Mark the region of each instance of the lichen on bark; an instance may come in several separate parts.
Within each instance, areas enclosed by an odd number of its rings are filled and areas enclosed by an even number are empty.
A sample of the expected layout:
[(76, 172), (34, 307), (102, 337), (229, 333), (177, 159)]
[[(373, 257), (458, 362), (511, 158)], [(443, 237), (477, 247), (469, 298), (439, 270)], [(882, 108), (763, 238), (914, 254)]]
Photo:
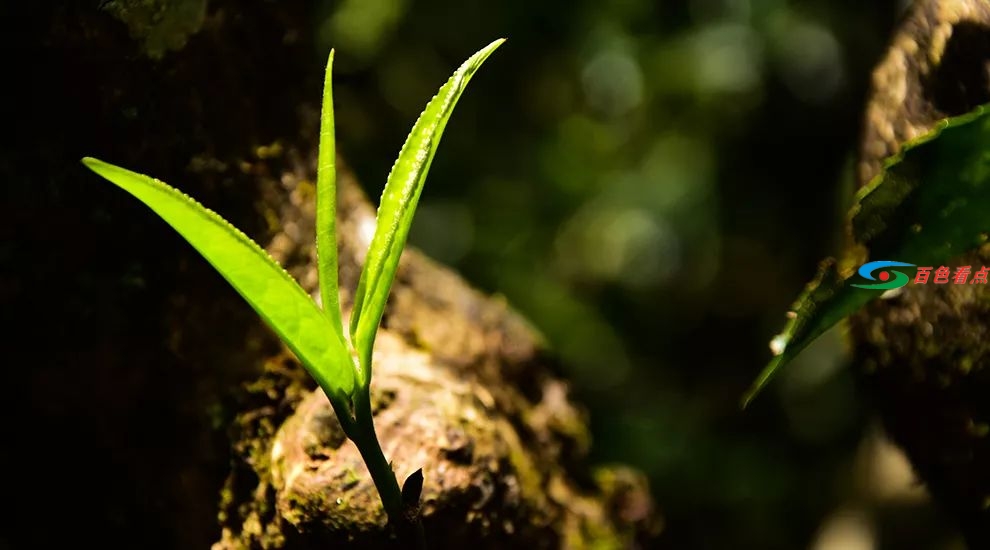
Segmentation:
[(142, 42), (145, 53), (152, 59), (159, 59), (168, 51), (181, 49), (191, 35), (199, 30), (205, 20), (207, 0), (109, 0), (102, 3), (102, 8), (127, 25), (132, 37)]

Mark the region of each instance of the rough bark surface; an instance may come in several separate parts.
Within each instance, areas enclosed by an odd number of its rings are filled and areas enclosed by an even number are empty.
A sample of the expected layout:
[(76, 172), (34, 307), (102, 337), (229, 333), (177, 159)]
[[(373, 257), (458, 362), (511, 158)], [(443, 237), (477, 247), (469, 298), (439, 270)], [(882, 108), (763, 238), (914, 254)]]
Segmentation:
[[(906, 286), (896, 298), (874, 301), (851, 319), (857, 361), (890, 434), (905, 450), (921, 479), (926, 483), (936, 500), (957, 519), (972, 548), (990, 548), (990, 291), (983, 285)], [(925, 0), (915, 3), (904, 18), (888, 52), (873, 74), (873, 91), (868, 104), (859, 165), (859, 184), (864, 185), (877, 174), (882, 159), (897, 152), (901, 143), (929, 130), (938, 119), (967, 112), (990, 100), (990, 3), (985, 0)], [(990, 265), (990, 246), (953, 261), (950, 265)]]
[[(378, 434), (400, 480), (419, 468), (424, 468), (423, 519), (432, 546), (501, 548), (518, 545), (543, 548), (630, 547), (656, 530), (656, 517), (643, 477), (622, 467), (588, 471), (581, 463), (590, 442), (582, 413), (568, 400), (566, 383), (554, 376), (538, 335), (502, 301), (473, 291), (456, 275), (412, 251), (405, 252), (377, 344), (372, 396)], [(353, 542), (363, 547), (391, 545), (377, 493), (355, 447), (347, 442), (324, 395), (313, 386), (288, 353), (270, 358), (267, 376), (249, 389), (256, 399), (235, 421), (235, 467), (224, 491), (222, 512), (223, 538), (214, 548), (315, 548), (338, 542)], [(268, 248), (310, 292), (316, 293), (312, 164), (290, 157), (282, 169), (262, 170), (275, 176), (262, 178), (266, 199), (283, 226)], [(349, 308), (374, 224), (374, 211), (344, 171), (339, 204), (341, 302)]]

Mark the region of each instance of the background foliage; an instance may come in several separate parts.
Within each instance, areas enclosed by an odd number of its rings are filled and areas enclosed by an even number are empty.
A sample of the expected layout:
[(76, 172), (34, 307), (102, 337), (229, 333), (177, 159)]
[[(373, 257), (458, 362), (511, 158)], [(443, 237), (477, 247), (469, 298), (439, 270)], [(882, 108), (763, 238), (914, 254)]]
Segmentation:
[[(383, 161), (399, 147), (407, 121), (460, 54), (497, 35), (510, 39), (455, 114), (425, 192), (411, 241), (485, 290), (503, 294), (547, 335), (592, 415), (597, 460), (626, 460), (648, 473), (667, 521), (665, 540), (674, 548), (796, 548), (822, 543), (829, 516), (862, 496), (856, 479), (870, 417), (842, 366), (841, 339), (834, 335), (814, 347), (746, 413), (739, 412), (738, 399), (769, 356), (767, 340), (783, 326), (783, 313), (823, 256), (833, 252), (871, 68), (880, 56), (902, 5), (895, 3), (756, 0), (569, 2), (352, 2), (329, 6), (313, 32), (340, 52), (339, 146), (373, 196), (379, 191)], [(883, 547), (946, 540), (928, 508), (910, 506), (894, 511), (871, 507)]]

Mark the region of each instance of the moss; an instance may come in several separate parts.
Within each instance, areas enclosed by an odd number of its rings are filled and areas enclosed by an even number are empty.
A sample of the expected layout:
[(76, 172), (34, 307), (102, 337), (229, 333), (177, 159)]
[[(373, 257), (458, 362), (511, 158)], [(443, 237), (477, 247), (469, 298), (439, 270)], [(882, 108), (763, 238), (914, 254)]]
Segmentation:
[(990, 434), (990, 425), (984, 422), (978, 422), (973, 419), (969, 419), (967, 426), (967, 431), (976, 438), (983, 438)]
[(152, 59), (160, 59), (166, 52), (179, 50), (184, 47), (189, 37), (201, 28), (206, 15), (206, 0), (111, 0), (103, 4), (103, 9), (125, 24), (133, 38), (142, 42), (145, 54)]
[(529, 455), (519, 441), (514, 433), (510, 433), (502, 435), (508, 446), (508, 455), (509, 461), (520, 483), (522, 495), (538, 495), (543, 492), (541, 471), (539, 471)]
[(285, 153), (283, 145), (280, 141), (276, 141), (268, 145), (260, 145), (255, 148), (254, 153), (257, 158), (261, 160), (267, 160), (281, 157)]
[[(575, 482), (573, 467), (581, 463), (588, 443), (582, 415), (569, 401), (565, 384), (551, 378), (541, 366), (543, 360), (526, 329), (511, 322), (503, 305), (492, 305), (453, 276), (410, 251), (396, 284), (387, 316), (376, 342), (376, 372), (371, 394), (377, 432), (399, 476), (408, 475), (410, 468), (422, 467), (426, 479), (421, 500), (425, 527), (438, 538), (432, 548), (500, 548), (521, 546), (600, 548), (629, 547), (637, 519), (611, 513), (612, 499)], [(251, 399), (242, 410), (253, 431), (242, 430), (235, 467), (248, 470), (256, 489), (233, 493), (237, 511), (228, 514), (226, 542), (237, 541), (252, 547), (265, 547), (267, 535), (250, 534), (242, 508), (248, 508), (265, 532), (282, 533), (289, 548), (335, 547), (345, 543), (366, 548), (393, 547), (378, 496), (354, 445), (337, 445), (337, 430), (328, 430), (325, 420), (333, 414), (322, 392), (308, 393), (303, 385), (265, 378), (247, 392), (263, 399)], [(297, 236), (312, 230), (312, 200), (298, 200), (312, 194), (312, 174), (296, 169), (272, 179), (290, 199), (269, 210), (278, 218), (274, 227), (296, 227), (300, 231), (277, 233), (268, 249), (287, 263), (312, 261), (311, 244), (299, 245)], [(375, 213), (346, 177), (339, 177), (340, 276), (342, 289), (355, 287), (364, 253), (353, 246)], [(313, 290), (315, 270), (309, 262), (295, 274), (309, 292)], [(294, 377), (302, 370), (294, 363), (290, 373), (275, 360), (266, 363), (266, 370)], [(645, 481), (636, 489), (648, 499)], [(269, 516), (258, 511), (266, 505), (273, 511)], [(270, 465), (259, 454), (269, 452)]]

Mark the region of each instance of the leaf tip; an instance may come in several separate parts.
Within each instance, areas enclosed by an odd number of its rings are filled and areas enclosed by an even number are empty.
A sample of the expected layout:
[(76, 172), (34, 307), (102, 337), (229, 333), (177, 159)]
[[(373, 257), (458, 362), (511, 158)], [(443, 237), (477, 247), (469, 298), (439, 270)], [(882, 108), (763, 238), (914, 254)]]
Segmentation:
[(115, 166), (111, 164), (96, 158), (86, 156), (81, 159), (81, 162), (85, 167), (104, 178), (108, 178), (107, 174), (112, 172)]
[(472, 65), (476, 68), (483, 62), (508, 39), (504, 38), (499, 38), (493, 41), (488, 45), (476, 53), (474, 57), (475, 61)]
[(755, 383), (745, 392), (740, 401), (740, 410), (746, 410), (759, 393), (763, 390), (764, 382), (759, 381)]
[(751, 389), (746, 392), (740, 400), (740, 410), (746, 410), (755, 396), (755, 392)]
[[(784, 362), (784, 356), (781, 354), (776, 354), (774, 358), (770, 361), (742, 397), (741, 406), (744, 410), (748, 406), (765, 387), (777, 372)], [(780, 337), (779, 335), (775, 340)]]
[(740, 401), (740, 409), (745, 410), (748, 408), (765, 386), (767, 379), (762, 377), (754, 382), (745, 392)]

